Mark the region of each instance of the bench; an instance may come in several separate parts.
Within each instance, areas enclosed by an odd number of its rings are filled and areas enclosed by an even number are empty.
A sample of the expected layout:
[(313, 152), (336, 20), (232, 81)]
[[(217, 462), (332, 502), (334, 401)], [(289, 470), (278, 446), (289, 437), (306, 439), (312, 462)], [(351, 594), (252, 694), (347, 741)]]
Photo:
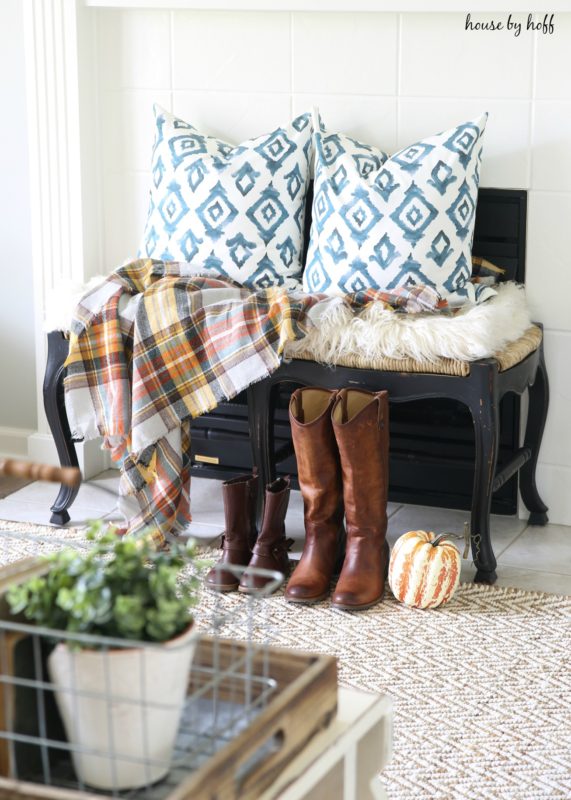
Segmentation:
[[(513, 475), (518, 475), (522, 499), (530, 513), (529, 524), (546, 525), (547, 509), (537, 491), (535, 473), (548, 406), (549, 395), (541, 325), (534, 325), (519, 339), (491, 358), (470, 362), (442, 359), (438, 362), (380, 360), (370, 364), (357, 357), (342, 359), (333, 367), (317, 363), (310, 352), (298, 352), (292, 361), (284, 363), (271, 377), (252, 386), (247, 390), (249, 427), (253, 461), (264, 483), (274, 480), (279, 455), (274, 445), (274, 418), (279, 388), (285, 384), (320, 386), (330, 388), (351, 385), (373, 391), (388, 389), (391, 403), (398, 404), (419, 400), (450, 398), (463, 404), (469, 409), (474, 426), (475, 445), (474, 477), (471, 504), (471, 533), (472, 551), (478, 582), (493, 583), (497, 576), (490, 529), (490, 512), (492, 497)], [(480, 189), (473, 252), (506, 269), (506, 279), (524, 280), (526, 193), (522, 191)], [(68, 348), (66, 335), (58, 330), (48, 333), (48, 354), (44, 383), (44, 401), (46, 413), (62, 466), (77, 466), (77, 458), (66, 417), (63, 390), (64, 363)], [(497, 466), (500, 435), (500, 401), (507, 393), (522, 395), (529, 390), (529, 411), (523, 444), (518, 442), (498, 471)], [(77, 487), (62, 486), (52, 508), (51, 522), (62, 526), (69, 521), (68, 510), (77, 495)], [(307, 233), (311, 220), (306, 219)]]

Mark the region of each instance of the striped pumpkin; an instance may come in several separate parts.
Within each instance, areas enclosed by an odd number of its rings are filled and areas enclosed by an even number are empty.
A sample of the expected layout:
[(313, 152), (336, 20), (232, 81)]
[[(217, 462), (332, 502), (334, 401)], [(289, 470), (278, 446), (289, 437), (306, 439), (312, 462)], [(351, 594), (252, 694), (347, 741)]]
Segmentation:
[(419, 608), (432, 608), (447, 602), (453, 595), (459, 583), (461, 560), (459, 551), (450, 541), (446, 541), (446, 534), (437, 536), (432, 532), (418, 530), (403, 534), (396, 542), (391, 554), (388, 579), (392, 591), (397, 599), (407, 605)]

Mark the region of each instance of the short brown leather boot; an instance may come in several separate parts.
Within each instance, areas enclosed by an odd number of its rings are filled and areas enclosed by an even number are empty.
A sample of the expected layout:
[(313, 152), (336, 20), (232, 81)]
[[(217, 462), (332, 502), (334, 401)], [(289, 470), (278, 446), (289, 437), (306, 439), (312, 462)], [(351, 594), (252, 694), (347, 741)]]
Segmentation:
[(389, 548), (386, 542), (389, 438), (388, 421), (388, 395), (386, 391), (372, 393), (361, 390), (343, 389), (338, 393), (332, 412), (332, 423), (340, 455), (347, 535), (346, 553), (344, 563), (332, 600), (333, 607), (350, 610), (366, 609), (382, 600), (389, 560)]
[[(278, 479), (266, 487), (264, 512), (262, 526), (249, 563), (249, 567), (261, 568), (280, 572), (287, 576), (289, 569), (288, 551), (293, 543), (293, 539), (285, 539), (285, 520), (290, 494), (290, 476)], [(244, 573), (240, 582), (239, 591), (247, 593), (261, 589), (269, 582), (270, 578), (254, 575), (248, 568)]]
[(302, 555), (289, 581), (285, 594), (286, 600), (297, 603), (314, 604), (328, 596), (331, 582), (335, 569), (339, 548), (343, 546), (344, 533), (343, 522), (343, 493), (339, 455), (331, 421), (331, 410), (338, 391), (316, 388), (297, 389), (291, 396), (289, 411), (292, 434), (298, 469), (298, 478), (304, 504), (305, 543)]
[(224, 482), (222, 486), (225, 520), (225, 529), (221, 542), (222, 555), (216, 567), (210, 570), (205, 579), (207, 587), (222, 592), (228, 592), (238, 589), (240, 577), (228, 570), (220, 569), (223, 564), (245, 566), (249, 564), (257, 534), (255, 523), (258, 480), (256, 473), (239, 476)]

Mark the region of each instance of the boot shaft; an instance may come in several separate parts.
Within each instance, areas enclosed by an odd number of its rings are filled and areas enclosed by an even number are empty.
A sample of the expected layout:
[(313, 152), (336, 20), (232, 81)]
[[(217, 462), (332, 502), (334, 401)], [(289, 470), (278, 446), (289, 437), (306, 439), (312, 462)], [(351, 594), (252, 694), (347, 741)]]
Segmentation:
[(298, 478), (304, 504), (304, 516), (306, 533), (311, 536), (316, 526), (321, 529), (329, 524), (333, 524), (336, 532), (341, 523), (343, 514), (341, 470), (338, 450), (331, 422), (331, 411), (338, 391), (316, 388), (297, 389), (290, 398), (289, 416), (298, 470)]
[(222, 488), (225, 522), (225, 541), (235, 543), (242, 542), (251, 549), (255, 543), (257, 535), (256, 526), (256, 502), (258, 486), (258, 477), (255, 472), (248, 475), (242, 475), (224, 482)]
[(389, 443), (388, 416), (388, 395), (386, 391), (372, 393), (361, 390), (342, 389), (338, 394), (332, 412), (332, 424), (340, 456), (343, 481), (343, 492), (348, 536), (361, 531), (384, 538), (387, 525), (388, 465)]
[(222, 490), (225, 519), (225, 530), (221, 545), (222, 553), (217, 565), (207, 573), (205, 580), (207, 586), (218, 591), (226, 592), (238, 589), (240, 575), (231, 569), (224, 569), (225, 564), (243, 567), (249, 565), (256, 536), (256, 501), (258, 478), (255, 472), (251, 474), (239, 476), (223, 483)]
[(285, 539), (285, 518), (288, 505), (290, 490), (290, 476), (276, 480), (266, 487), (264, 514), (261, 530), (254, 548), (249, 567), (244, 573), (240, 582), (239, 591), (247, 593), (262, 589), (268, 584), (269, 578), (255, 574), (252, 568), (270, 570), (280, 572), (286, 575), (289, 569), (288, 549), (294, 541)]
[(285, 518), (288, 506), (290, 493), (290, 476), (278, 479), (266, 486), (264, 511), (261, 529), (257, 539), (257, 544), (266, 543), (272, 544), (285, 536)]

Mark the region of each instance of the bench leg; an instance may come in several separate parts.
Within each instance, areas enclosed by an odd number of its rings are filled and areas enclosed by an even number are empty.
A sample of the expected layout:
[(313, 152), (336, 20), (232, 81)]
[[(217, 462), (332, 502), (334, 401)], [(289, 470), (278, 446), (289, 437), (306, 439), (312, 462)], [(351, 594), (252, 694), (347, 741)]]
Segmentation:
[[(66, 413), (63, 391), (64, 363), (68, 353), (68, 342), (60, 332), (56, 331), (48, 333), (48, 354), (43, 386), (44, 406), (47, 418), (56, 445), (61, 467), (78, 467), (77, 455), (70, 431)], [(53, 524), (63, 526), (69, 522), (70, 518), (68, 511), (77, 495), (80, 486), (72, 487), (61, 485), (57, 498), (51, 508), (52, 515), (49, 521)]]
[(548, 380), (542, 344), (534, 383), (529, 387), (529, 408), (524, 442), (524, 446), (530, 448), (532, 454), (530, 460), (520, 469), (520, 490), (523, 502), (530, 512), (529, 521), (531, 525), (545, 525), (548, 521), (547, 513), (548, 509), (539, 495), (536, 484), (536, 469), (549, 403), (549, 389)]
[(471, 517), (471, 539), (473, 559), (477, 570), (474, 582), (493, 584), (497, 578), (496, 567), (497, 563), (491, 543), (490, 516), (492, 493), (492, 486), (496, 468), (499, 440), (499, 405), (495, 388), (495, 372), (491, 369), (482, 369), (481, 389), (469, 404), (474, 424), (475, 442), (475, 465)]
[(253, 465), (257, 469), (259, 477), (259, 486), (257, 508), (257, 523), (259, 531), (262, 523), (264, 491), (266, 485), (270, 483), (275, 479), (274, 442), (274, 423), (275, 401), (277, 390), (277, 385), (272, 385), (271, 381), (266, 379), (251, 385), (247, 390), (248, 416)]

